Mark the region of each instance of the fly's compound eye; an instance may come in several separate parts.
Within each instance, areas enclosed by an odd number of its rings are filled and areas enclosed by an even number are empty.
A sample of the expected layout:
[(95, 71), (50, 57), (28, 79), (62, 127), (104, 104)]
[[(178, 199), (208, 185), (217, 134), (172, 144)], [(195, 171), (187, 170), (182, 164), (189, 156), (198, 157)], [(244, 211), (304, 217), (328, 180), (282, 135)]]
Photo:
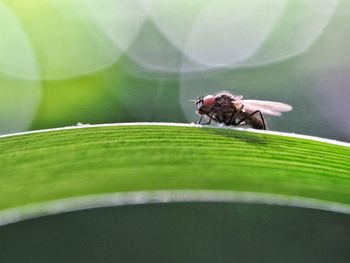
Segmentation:
[(209, 108), (210, 107), (214, 104), (215, 100), (215, 97), (212, 95), (208, 95), (204, 97), (203, 100), (203, 104), (204, 106)]

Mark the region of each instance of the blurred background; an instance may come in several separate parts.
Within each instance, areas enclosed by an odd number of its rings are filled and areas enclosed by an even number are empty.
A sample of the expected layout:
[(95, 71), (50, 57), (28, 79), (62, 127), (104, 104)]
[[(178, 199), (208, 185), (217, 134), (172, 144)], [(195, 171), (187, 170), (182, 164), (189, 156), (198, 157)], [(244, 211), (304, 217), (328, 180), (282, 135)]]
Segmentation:
[(247, 1), (211, 0), (190, 1), (180, 0), (14, 0), (0, 0), (0, 134), (39, 129), (75, 125), (79, 122), (92, 124), (141, 121), (192, 122), (198, 119), (195, 113), (193, 103), (188, 100), (223, 90), (227, 90), (250, 99), (281, 101), (293, 105), (295, 109), (279, 118), (268, 118), (269, 129), (274, 130), (299, 133), (350, 141), (350, 119), (347, 115), (350, 110), (350, 53), (348, 48), (350, 41), (350, 2), (345, 0), (251, 0)]
[[(190, 123), (198, 120), (192, 100), (204, 95), (226, 90), (249, 99), (280, 101), (293, 105), (294, 110), (278, 118), (267, 117), (268, 129), (318, 136), (350, 142), (350, 50), (350, 0), (199, 0), (195, 1), (179, 0), (0, 0), (0, 134), (75, 125), (79, 123), (90, 124), (129, 122), (173, 122)], [(252, 204), (175, 203), (151, 205), (126, 206), (91, 209), (38, 218), (0, 227), (0, 262), (102, 262), (115, 262), (116, 257), (121, 262), (177, 262), (181, 261), (196, 262), (232, 262), (233, 257), (239, 262), (333, 262), (349, 262), (349, 215), (312, 209)], [(13, 191), (28, 191), (20, 188)]]

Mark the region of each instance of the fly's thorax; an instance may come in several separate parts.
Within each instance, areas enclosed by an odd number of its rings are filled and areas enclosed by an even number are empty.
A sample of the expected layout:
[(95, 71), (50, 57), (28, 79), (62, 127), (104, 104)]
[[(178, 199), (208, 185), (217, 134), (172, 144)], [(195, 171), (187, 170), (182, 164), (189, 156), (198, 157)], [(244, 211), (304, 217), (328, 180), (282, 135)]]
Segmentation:
[(231, 94), (222, 93), (215, 95), (215, 106), (222, 109), (224, 111), (230, 111), (231, 106), (231, 102), (235, 99), (234, 98)]
[(242, 104), (240, 100), (234, 100), (232, 101), (231, 102), (231, 106), (234, 110), (235, 111), (239, 111), (239, 110), (244, 113), (246, 110), (243, 106), (242, 108)]
[(216, 93), (215, 98), (216, 102), (221, 103), (227, 101), (232, 101), (234, 98), (231, 94), (221, 93), (217, 94)]

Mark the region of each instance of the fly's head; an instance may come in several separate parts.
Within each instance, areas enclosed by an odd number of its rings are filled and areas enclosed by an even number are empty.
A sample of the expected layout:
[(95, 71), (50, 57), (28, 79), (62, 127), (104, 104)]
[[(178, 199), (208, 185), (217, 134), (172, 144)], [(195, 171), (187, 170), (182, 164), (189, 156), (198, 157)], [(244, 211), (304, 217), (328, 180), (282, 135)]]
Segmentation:
[(215, 103), (215, 96), (212, 95), (208, 95), (202, 98), (199, 98), (195, 103), (198, 114), (203, 115), (210, 113), (211, 109)]

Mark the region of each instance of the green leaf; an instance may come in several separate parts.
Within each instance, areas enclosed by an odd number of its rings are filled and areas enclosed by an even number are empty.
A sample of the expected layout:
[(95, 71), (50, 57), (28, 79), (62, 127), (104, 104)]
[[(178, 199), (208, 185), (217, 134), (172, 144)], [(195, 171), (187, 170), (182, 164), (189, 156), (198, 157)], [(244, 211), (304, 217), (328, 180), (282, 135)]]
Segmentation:
[(131, 124), (81, 126), (4, 136), (0, 137), (0, 234), (0, 262), (98, 262), (103, 258), (104, 262), (157, 262), (231, 262), (235, 259), (239, 262), (261, 262), (333, 262), (336, 257), (338, 262), (349, 262), (350, 166), (350, 146), (345, 143), (283, 133), (174, 124)]
[(272, 196), (285, 203), (301, 198), (305, 198), (348, 208), (350, 204), (350, 147), (346, 144), (306, 137), (269, 132), (250, 131), (246, 130), (179, 125), (150, 124), (91, 125), (4, 136), (0, 140), (0, 161), (1, 165), (0, 186), (0, 211), (23, 206), (37, 204), (74, 197), (88, 196), (108, 193), (186, 190), (175, 195), (175, 199), (190, 194), (192, 190), (200, 191), (203, 198), (218, 190), (230, 193), (240, 194), (238, 198), (262, 200)]

